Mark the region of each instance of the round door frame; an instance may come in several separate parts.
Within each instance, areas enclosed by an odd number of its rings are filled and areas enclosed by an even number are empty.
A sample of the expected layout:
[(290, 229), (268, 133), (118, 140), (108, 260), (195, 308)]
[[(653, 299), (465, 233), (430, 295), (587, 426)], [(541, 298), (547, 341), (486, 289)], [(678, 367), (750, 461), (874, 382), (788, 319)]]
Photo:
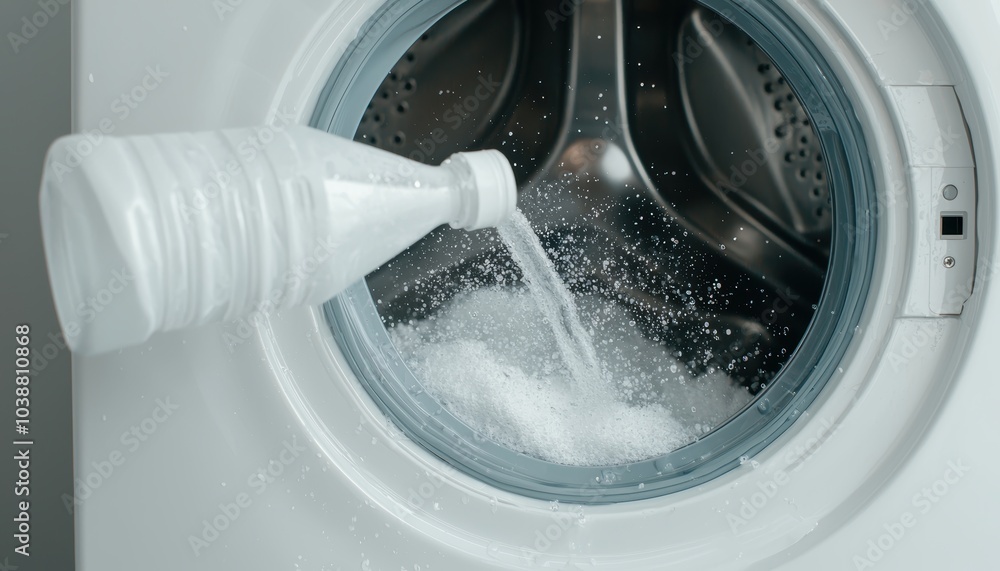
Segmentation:
[[(985, 286), (980, 280), (962, 317), (935, 317), (911, 302), (919, 276), (914, 274), (914, 186), (920, 181), (907, 159), (907, 118), (891, 95), (892, 81), (912, 81), (904, 62), (877, 61), (878, 37), (859, 35), (849, 16), (819, 2), (777, 1), (824, 52), (858, 111), (873, 155), (880, 203), (893, 206), (880, 211), (876, 272), (862, 323), (831, 384), (788, 430), (747, 464), (696, 488), (639, 502), (587, 507), (554, 504), (498, 490), (455, 470), (401, 435), (363, 389), (332, 337), (318, 308), (277, 316), (262, 323), (259, 336), (286, 399), (331, 464), (347, 476), (387, 522), (392, 521), (435, 542), (447, 556), (489, 566), (527, 567), (548, 562), (584, 562), (606, 568), (731, 567), (772, 560), (802, 549), (842, 526), (891, 476), (922, 437), (948, 389), (973, 330)], [(917, 25), (899, 28), (893, 38), (914, 53), (930, 54), (929, 67), (943, 71), (934, 80), (938, 86), (955, 86), (976, 151), (985, 153), (993, 143), (975, 120), (990, 115), (931, 6), (910, 16)], [(316, 71), (288, 79), (272, 109), (295, 108), (299, 122), (307, 122), (323, 85), (322, 74), (332, 72), (357, 19), (330, 12), (303, 45), (335, 46), (326, 50), (302, 50), (297, 68)], [(978, 207), (981, 234), (994, 217), (992, 196), (980, 193)], [(977, 171), (978, 188), (991, 188), (993, 170)], [(988, 259), (990, 241), (980, 240), (979, 259)], [(870, 20), (876, 7), (854, 8)], [(992, 276), (992, 265), (976, 276), (984, 279)], [(372, 12), (355, 6), (355, 15)], [(304, 345), (303, 332), (313, 333)]]

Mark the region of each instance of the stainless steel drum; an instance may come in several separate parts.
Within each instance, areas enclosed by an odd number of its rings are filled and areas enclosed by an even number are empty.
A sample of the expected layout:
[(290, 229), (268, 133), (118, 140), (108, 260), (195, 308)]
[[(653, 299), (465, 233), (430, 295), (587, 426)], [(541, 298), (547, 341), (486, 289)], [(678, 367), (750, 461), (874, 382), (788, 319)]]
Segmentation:
[[(414, 44), (383, 82), (363, 118), (356, 139), (435, 165), (454, 152), (479, 148), (500, 148), (514, 165), (521, 188), (520, 207), (543, 235), (563, 276), (579, 291), (596, 291), (616, 299), (634, 315), (647, 336), (665, 339), (694, 367), (720, 366), (755, 393), (778, 371), (802, 338), (822, 289), (830, 246), (831, 220), (825, 170), (817, 136), (794, 92), (762, 50), (740, 30), (694, 2), (617, 2), (596, 0), (575, 3), (571, 14), (557, 3), (493, 0), (466, 3), (445, 17)], [(467, 236), (442, 229), (368, 277), (386, 324), (427, 316), (460, 289), (491, 282), (493, 276), (477, 273), (485, 258), (507, 255), (491, 234)], [(725, 283), (725, 293), (707, 298), (703, 293)], [(572, 244), (576, 255), (558, 255)], [(711, 332), (736, 331), (727, 337)]]
[[(641, 338), (697, 376), (722, 374), (742, 399), (726, 417), (706, 420), (693, 437), (653, 456), (610, 465), (559, 463), (499, 440), (450, 411), (448, 402), (425, 391), (435, 372), (415, 367), (393, 342), (392, 332), (408, 324), (434, 321), (469, 290), (516, 285), (522, 277), (494, 230), (466, 234), (440, 228), (326, 306), (335, 338), (371, 397), (406, 435), (454, 467), (499, 487), (535, 497), (596, 504), (637, 499), (689, 488), (733, 468), (777, 437), (829, 382), (858, 322), (870, 280), (876, 231), (871, 167), (862, 132), (842, 87), (808, 39), (771, 1), (717, 0), (476, 0), (467, 2), (399, 0), (397, 10), (454, 8), (406, 31), (416, 41), (379, 52), (362, 38), (328, 86), (312, 124), (339, 134), (355, 130), (355, 139), (433, 165), (455, 152), (486, 148), (500, 149), (513, 164), (519, 187), (519, 206), (534, 227), (562, 279), (580, 300), (584, 314), (603, 302), (626, 315), (626, 327), (590, 321), (595, 344), (630, 346)], [(646, 387), (632, 396), (636, 405), (684, 406), (688, 421), (699, 420), (685, 390), (647, 366), (642, 374)], [(356, 85), (377, 85), (371, 63), (388, 52), (395, 63), (372, 94)], [(352, 83), (337, 77), (362, 77)]]

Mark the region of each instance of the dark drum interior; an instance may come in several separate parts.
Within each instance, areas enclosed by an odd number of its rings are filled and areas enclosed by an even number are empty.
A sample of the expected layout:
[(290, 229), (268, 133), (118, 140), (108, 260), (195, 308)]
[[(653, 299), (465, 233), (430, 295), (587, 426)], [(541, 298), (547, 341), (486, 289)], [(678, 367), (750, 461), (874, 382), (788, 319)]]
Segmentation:
[[(430, 164), (439, 164), (455, 152), (487, 148), (500, 149), (513, 164), (519, 187), (519, 206), (534, 226), (559, 271), (574, 292), (597, 293), (626, 308), (646, 337), (660, 340), (695, 371), (718, 367), (755, 394), (779, 372), (801, 341), (820, 301), (830, 254), (832, 219), (824, 158), (814, 129), (796, 94), (762, 50), (749, 37), (716, 14), (690, 1), (626, 0), (549, 1), (472, 0), (456, 8), (426, 32), (394, 66), (366, 110), (355, 139)], [(481, 270), (485, 262), (510, 259), (493, 232), (457, 232), (442, 228), (368, 276), (367, 282), (386, 326), (431, 315), (459, 291), (496, 282), (496, 276)]]

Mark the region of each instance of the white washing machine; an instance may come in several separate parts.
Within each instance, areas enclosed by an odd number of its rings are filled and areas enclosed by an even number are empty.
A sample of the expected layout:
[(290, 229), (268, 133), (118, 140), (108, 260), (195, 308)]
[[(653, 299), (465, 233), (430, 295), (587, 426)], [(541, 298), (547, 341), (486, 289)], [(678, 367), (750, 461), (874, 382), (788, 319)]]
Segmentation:
[[(989, 425), (998, 399), (991, 318), (1000, 314), (996, 293), (997, 145), (1000, 140), (1000, 2), (986, 0), (694, 0), (670, 3), (641, 0), (356, 0), (117, 2), (79, 1), (74, 7), (74, 118), (95, 146), (108, 135), (269, 125), (238, 149), (246, 162), (286, 124), (305, 123), (434, 164), (455, 150), (494, 146), (508, 154), (521, 184), (521, 208), (548, 242), (594, 245), (562, 271), (624, 308), (634, 326), (699, 378), (720, 372), (739, 389), (724, 416), (698, 422), (695, 435), (654, 454), (615, 462), (565, 460), (499, 437), (501, 426), (476, 425), (476, 404), (501, 402), (489, 387), (477, 387), (461, 407), (425, 387), (436, 371), (406, 358), (390, 331), (431, 317), (463, 274), (491, 255), (491, 234), (472, 235), (454, 249), (439, 246), (457, 234), (439, 232), (322, 307), (279, 312), (264, 306), (244, 321), (158, 335), (141, 346), (102, 356), (74, 358), (75, 495), (63, 498), (76, 517), (79, 569), (163, 569), (467, 570), (472, 569), (983, 569), (993, 567), (997, 431)], [(109, 294), (78, 312), (86, 320), (129, 284), (128, 267), (109, 277)], [(675, 392), (656, 378), (667, 404), (717, 397)]]

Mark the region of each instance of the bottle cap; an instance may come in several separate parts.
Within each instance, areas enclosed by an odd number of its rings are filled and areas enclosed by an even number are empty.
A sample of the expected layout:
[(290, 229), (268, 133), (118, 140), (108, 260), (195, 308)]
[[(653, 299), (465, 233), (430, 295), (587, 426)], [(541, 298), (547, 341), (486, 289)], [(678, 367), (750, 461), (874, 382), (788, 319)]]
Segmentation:
[(517, 198), (517, 186), (511, 166), (503, 154), (495, 149), (470, 152), (458, 153), (451, 158), (464, 160), (471, 172), (474, 188), (463, 189), (461, 215), (461, 219), (453, 223), (452, 227), (474, 230), (500, 225), (510, 217), (515, 209)]

